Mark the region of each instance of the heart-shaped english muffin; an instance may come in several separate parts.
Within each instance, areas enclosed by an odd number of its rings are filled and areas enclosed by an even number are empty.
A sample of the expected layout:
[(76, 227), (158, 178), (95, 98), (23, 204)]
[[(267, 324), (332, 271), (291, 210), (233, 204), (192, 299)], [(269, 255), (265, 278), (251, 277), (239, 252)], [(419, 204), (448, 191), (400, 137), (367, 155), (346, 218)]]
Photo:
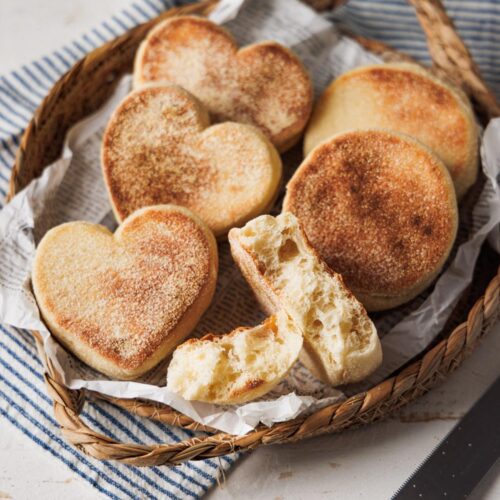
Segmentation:
[(239, 50), (235, 41), (225, 29), (205, 19), (187, 16), (167, 19), (151, 30), (137, 52), (134, 70), (134, 86), (137, 87), (147, 82), (166, 81), (179, 85), (191, 92), (202, 101), (216, 121), (233, 121), (252, 124), (260, 129), (281, 152), (289, 149), (299, 138), (309, 118), (312, 109), (313, 93), (310, 79), (300, 60), (287, 48), (275, 42), (268, 41), (247, 46)]
[(224, 123), (210, 126), (208, 114), (198, 100), (182, 88), (168, 85), (155, 84), (143, 87), (129, 94), (115, 110), (104, 135), (102, 149), (102, 162), (105, 179), (116, 216), (120, 221), (141, 207), (164, 203), (171, 203), (189, 208), (200, 216), (217, 236), (225, 234), (231, 227), (240, 225), (270, 208), (278, 192), (282, 169), (280, 157), (273, 146), (259, 130), (252, 126), (236, 123)]
[(185, 208), (163, 205), (142, 209), (126, 219), (114, 234), (102, 226), (83, 222), (70, 222), (56, 227), (47, 233), (37, 248), (32, 275), (33, 288), (42, 316), (53, 334), (71, 351), (87, 364), (113, 378), (126, 379), (137, 378), (165, 358), (192, 330), (212, 299), (215, 287), (218, 263), (216, 242), (210, 230), (200, 219)]

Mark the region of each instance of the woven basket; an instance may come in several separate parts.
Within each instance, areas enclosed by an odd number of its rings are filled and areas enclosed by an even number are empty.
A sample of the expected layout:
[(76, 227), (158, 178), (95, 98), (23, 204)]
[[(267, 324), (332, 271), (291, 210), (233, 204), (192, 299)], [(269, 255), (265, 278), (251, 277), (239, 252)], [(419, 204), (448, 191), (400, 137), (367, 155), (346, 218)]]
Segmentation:
[[(82, 451), (98, 459), (118, 461), (138, 466), (173, 465), (184, 461), (215, 457), (236, 451), (252, 449), (260, 445), (294, 441), (325, 433), (337, 432), (386, 417), (398, 408), (426, 392), (460, 365), (498, 316), (500, 283), (499, 259), (496, 253), (484, 246), (476, 268), (473, 286), (465, 293), (439, 338), (425, 352), (369, 391), (357, 394), (341, 403), (328, 406), (310, 415), (268, 427), (260, 426), (248, 435), (236, 436), (214, 431), (202, 426), (167, 406), (140, 400), (122, 400), (82, 391), (70, 390), (64, 386), (45, 353), (38, 333), (34, 332), (40, 355), (46, 363), (45, 379), (49, 393), (53, 399), (55, 416), (66, 439)], [(111, 94), (120, 75), (131, 71), (134, 54), (139, 43), (153, 26), (166, 17), (187, 13), (205, 15), (215, 6), (216, 0), (206, 1), (171, 10), (93, 51), (72, 67), (54, 86), (42, 103), (25, 131), (12, 173), (9, 196), (21, 190), (59, 156), (65, 135), (71, 126), (100, 107)], [(457, 82), (473, 101), (479, 118), (485, 123), (489, 118), (500, 115), (500, 108), (481, 78), (477, 67), (438, 0), (410, 0), (426, 35), (435, 70)], [(210, 435), (173, 444), (143, 445), (119, 443), (91, 429), (78, 417), (85, 397), (104, 398), (136, 414), (191, 429), (209, 431)], [(354, 37), (366, 48), (388, 60), (400, 60), (409, 58), (375, 41)], [(329, 8), (340, 1), (309, 0), (316, 8)]]

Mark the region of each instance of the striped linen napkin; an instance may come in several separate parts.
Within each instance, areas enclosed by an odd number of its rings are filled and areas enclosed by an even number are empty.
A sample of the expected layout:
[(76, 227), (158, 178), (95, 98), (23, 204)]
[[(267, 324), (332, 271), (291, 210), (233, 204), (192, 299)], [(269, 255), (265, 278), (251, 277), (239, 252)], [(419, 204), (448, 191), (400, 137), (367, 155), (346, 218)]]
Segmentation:
[[(0, 326), (0, 415), (30, 439), (87, 481), (104, 495), (114, 498), (199, 498), (217, 481), (219, 474), (233, 464), (237, 456), (227, 456), (220, 459), (188, 463), (175, 468), (160, 467), (140, 468), (93, 460), (67, 444), (61, 436), (53, 415), (52, 402), (46, 393), (42, 375), (43, 369), (30, 334), (22, 330)], [(18, 69), (0, 78), (0, 200), (6, 197), (10, 172), (23, 130), (39, 103), (57, 79), (77, 60), (96, 47), (172, 6), (174, 2), (169, 0), (137, 0), (90, 32), (48, 56)], [(352, 0), (330, 17), (347, 26), (353, 31), (385, 42), (425, 62), (430, 62), (424, 36), (406, 0)], [(466, 41), (489, 84), (500, 96), (500, 67), (493, 58), (500, 52), (500, 1), (476, 1), (450, 0), (445, 3), (461, 34)], [(108, 403), (87, 402), (82, 415), (83, 420), (92, 427), (112, 438), (126, 442), (143, 443), (174, 442), (193, 436), (193, 433), (152, 421), (142, 419)]]
[[(414, 8), (405, 0), (349, 0), (345, 5), (337, 9), (329, 17), (347, 27), (353, 32), (385, 43), (390, 46), (398, 49), (425, 63), (431, 62), (427, 47), (425, 36), (415, 16)], [(479, 67), (484, 78), (500, 100), (500, 65), (498, 60), (500, 52), (500, 0), (444, 0), (443, 2), (449, 15), (453, 20), (458, 32), (467, 45)]]
[[(47, 394), (43, 378), (43, 368), (30, 332), (0, 325), (0, 417), (9, 421), (26, 436), (88, 482), (104, 495), (115, 499), (136, 498), (200, 498), (234, 462), (238, 455), (182, 464), (174, 468), (162, 467), (139, 468), (110, 462), (101, 462), (86, 456), (65, 442), (53, 415), (52, 400)], [(48, 56), (0, 77), (0, 198), (3, 202), (7, 193), (10, 172), (23, 130), (40, 102), (58, 78), (86, 53), (172, 6), (174, 2), (155, 0), (138, 0), (134, 3), (126, 2), (127, 8), (113, 16), (85, 35)], [(89, 401), (82, 411), (82, 420), (95, 430), (120, 441), (145, 444), (175, 442), (195, 436), (193, 432), (137, 417), (122, 409), (107, 403)]]

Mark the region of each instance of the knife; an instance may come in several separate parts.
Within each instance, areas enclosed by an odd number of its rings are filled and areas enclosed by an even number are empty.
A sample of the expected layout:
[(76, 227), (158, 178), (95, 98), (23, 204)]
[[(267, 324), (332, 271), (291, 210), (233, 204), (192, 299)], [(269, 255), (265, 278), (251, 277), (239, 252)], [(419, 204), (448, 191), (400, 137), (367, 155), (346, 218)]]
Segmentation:
[(490, 387), (479, 400), (457, 424), (437, 447), (392, 497), (393, 500), (458, 499), (467, 497), (482, 478), (500, 457), (500, 376)]

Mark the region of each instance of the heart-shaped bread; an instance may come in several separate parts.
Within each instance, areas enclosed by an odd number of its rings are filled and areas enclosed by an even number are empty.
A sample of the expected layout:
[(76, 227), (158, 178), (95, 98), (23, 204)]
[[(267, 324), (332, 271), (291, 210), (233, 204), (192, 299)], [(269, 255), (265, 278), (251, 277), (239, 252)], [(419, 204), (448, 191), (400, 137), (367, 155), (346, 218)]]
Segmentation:
[(191, 92), (202, 101), (216, 121), (232, 121), (251, 124), (259, 128), (281, 152), (289, 149), (299, 139), (312, 111), (313, 93), (310, 79), (300, 60), (287, 48), (275, 42), (268, 41), (247, 46), (239, 50), (235, 40), (226, 30), (206, 19), (186, 16), (167, 19), (151, 30), (137, 52), (134, 70), (134, 88), (152, 81), (166, 81), (177, 84)]
[(102, 162), (105, 180), (116, 216), (120, 221), (141, 207), (152, 205), (170, 203), (187, 207), (199, 215), (217, 236), (225, 234), (231, 227), (238, 226), (270, 208), (278, 192), (282, 169), (280, 157), (273, 146), (259, 130), (252, 126), (236, 123), (226, 123), (210, 126), (208, 114), (196, 98), (180, 87), (155, 84), (143, 87), (129, 94), (116, 109), (105, 131), (102, 147)]
[(113, 378), (124, 379), (137, 378), (165, 358), (191, 331), (211, 301), (215, 288), (218, 263), (216, 242), (210, 230), (200, 219), (185, 208), (165, 205), (145, 208), (133, 214), (113, 234), (102, 226), (85, 222), (71, 222), (55, 227), (46, 234), (37, 248), (32, 275), (33, 288), (43, 319), (55, 337), (85, 363)]

